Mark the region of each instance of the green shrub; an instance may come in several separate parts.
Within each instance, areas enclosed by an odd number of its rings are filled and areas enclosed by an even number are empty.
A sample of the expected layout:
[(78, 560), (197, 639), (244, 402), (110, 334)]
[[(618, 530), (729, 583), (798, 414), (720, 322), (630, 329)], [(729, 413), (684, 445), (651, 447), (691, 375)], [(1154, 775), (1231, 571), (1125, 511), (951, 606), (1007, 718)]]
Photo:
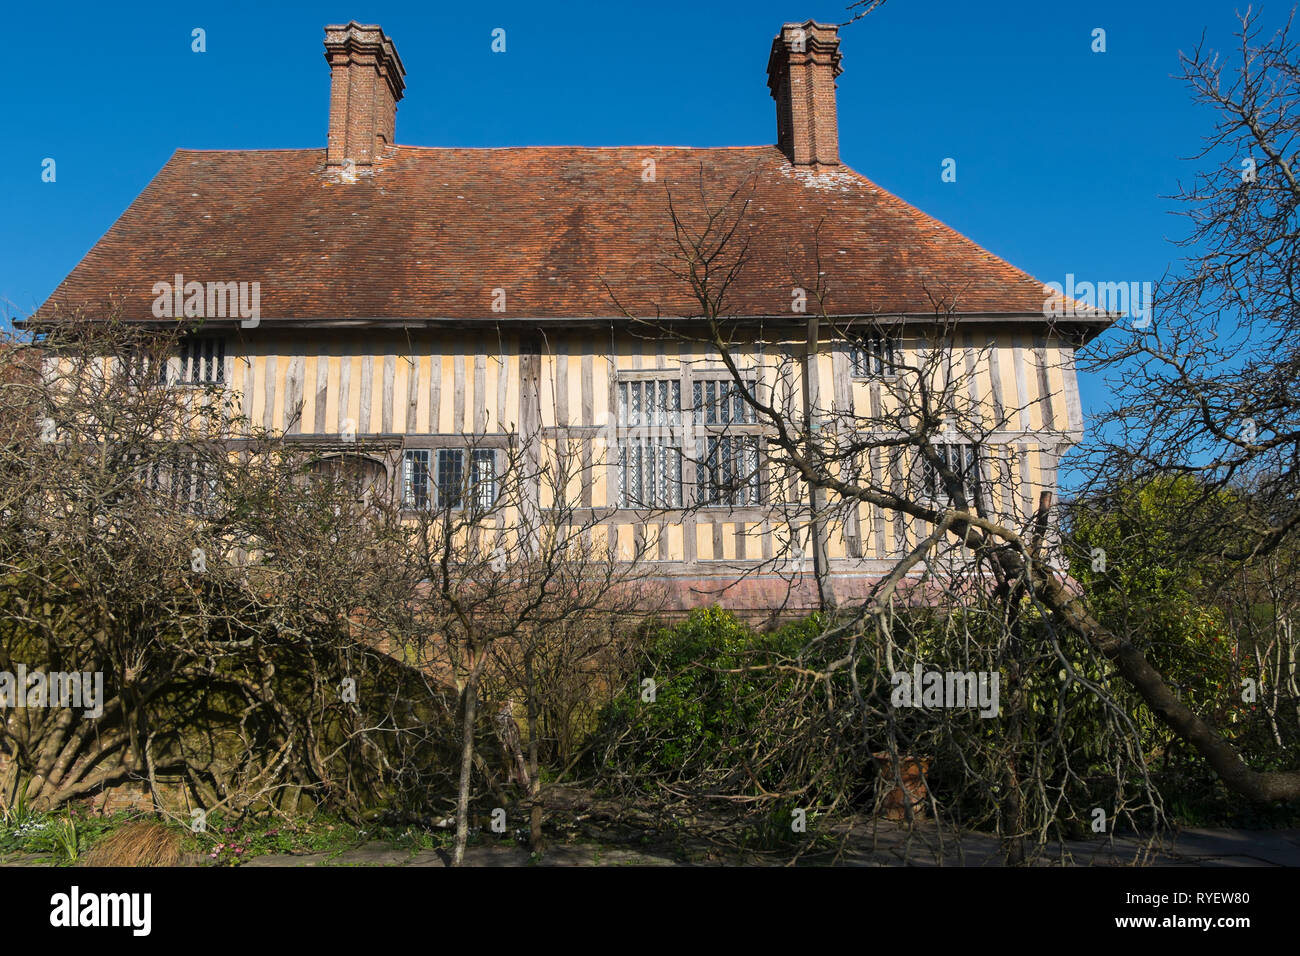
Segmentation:
[[(870, 759), (866, 736), (851, 704), (827, 708), (827, 692), (849, 702), (849, 671), (840, 669), (827, 684), (811, 673), (839, 655), (841, 644), (824, 638), (826, 621), (819, 613), (767, 633), (756, 631), (717, 606), (694, 611), (682, 623), (650, 633), (641, 668), (602, 713), (597, 735), (600, 772), (606, 781), (651, 790), (666, 784), (722, 793), (765, 794), (798, 789), (809, 802), (819, 793), (857, 788)], [(884, 692), (887, 681), (878, 686), (870, 664), (859, 664), (859, 681), (868, 693)], [(647, 681), (654, 681), (652, 701), (649, 697)]]

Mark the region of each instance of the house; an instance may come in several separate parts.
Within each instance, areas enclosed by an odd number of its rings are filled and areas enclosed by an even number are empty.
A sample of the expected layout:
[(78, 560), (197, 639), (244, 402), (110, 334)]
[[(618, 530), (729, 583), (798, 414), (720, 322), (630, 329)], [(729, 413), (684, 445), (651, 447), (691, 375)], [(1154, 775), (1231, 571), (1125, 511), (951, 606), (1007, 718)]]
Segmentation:
[[(1107, 324), (1106, 314), (1051, 315), (1044, 285), (882, 189), (840, 161), (835, 94), (842, 56), (836, 27), (810, 21), (784, 24), (770, 47), (766, 83), (776, 106), (776, 145), (700, 148), (664, 146), (461, 149), (398, 145), (395, 120), (407, 72), (393, 42), (377, 25), (326, 26), (325, 49), (331, 77), (327, 144), (321, 149), (178, 151), (34, 316), (34, 325), (111, 301), (130, 322), (199, 325), (172, 366), (179, 379), (228, 389), (251, 422), (359, 461), (408, 508), (493, 494), (503, 448), (516, 439), (574, 443), (583, 464), (572, 491), (585, 513), (598, 516), (615, 559), (640, 549), (683, 606), (719, 599), (747, 613), (813, 600), (802, 560), (810, 532), (832, 579), (850, 593), (880, 577), (923, 531), (911, 520), (863, 504), (819, 525), (798, 480), (768, 467), (763, 426), (738, 396), (718, 350), (672, 331), (691, 328), (702, 306), (666, 267), (675, 241), (668, 200), (743, 189), (749, 262), (727, 294), (726, 316), (746, 379), (793, 410), (878, 415), (898, 386), (897, 368), (941, 353), (942, 374), (985, 424), (980, 441), (941, 444), (943, 459), (1022, 519), (1055, 487), (1058, 456), (1082, 435), (1074, 351)], [(933, 468), (913, 473), (871, 453), (858, 466), (940, 496)]]

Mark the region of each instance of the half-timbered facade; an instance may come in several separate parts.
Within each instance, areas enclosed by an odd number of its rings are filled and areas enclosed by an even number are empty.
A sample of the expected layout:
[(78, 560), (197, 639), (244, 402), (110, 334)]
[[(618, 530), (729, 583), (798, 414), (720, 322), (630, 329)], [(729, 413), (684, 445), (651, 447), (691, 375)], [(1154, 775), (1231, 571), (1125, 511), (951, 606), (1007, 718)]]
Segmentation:
[[(110, 302), (127, 320), (197, 329), (171, 367), (176, 379), (225, 389), (250, 423), (366, 462), (376, 483), (408, 510), (495, 493), (505, 449), (515, 440), (534, 441), (543, 455), (566, 448), (580, 463), (563, 495), (600, 523), (615, 561), (638, 554), (673, 584), (680, 606), (715, 600), (756, 611), (788, 600), (784, 562), (810, 522), (809, 495), (796, 476), (769, 465), (763, 421), (739, 395), (720, 351), (698, 339), (700, 303), (667, 266), (681, 250), (672, 217), (698, 225), (710, 201), (744, 210), (746, 266), (725, 296), (729, 352), (758, 396), (792, 417), (847, 415), (882, 428), (901, 400), (898, 369), (924, 367), (964, 425), (941, 450), (997, 508), (1026, 517), (1056, 482), (1057, 460), (1082, 431), (1074, 352), (1105, 318), (1050, 315), (1044, 286), (840, 163), (834, 99), (841, 58), (836, 28), (810, 22), (784, 25), (769, 54), (769, 89), (777, 105), (777, 145), (728, 148), (677, 147), (442, 149), (396, 145), (392, 140), (406, 69), (379, 27), (327, 26), (326, 50), (332, 78), (326, 150), (179, 151), (35, 315), (36, 322)], [(910, 519), (862, 504), (837, 516), (821, 543), (832, 575), (851, 585), (880, 575), (926, 531)], [(866, 475), (940, 496), (935, 478), (875, 449), (855, 464)]]

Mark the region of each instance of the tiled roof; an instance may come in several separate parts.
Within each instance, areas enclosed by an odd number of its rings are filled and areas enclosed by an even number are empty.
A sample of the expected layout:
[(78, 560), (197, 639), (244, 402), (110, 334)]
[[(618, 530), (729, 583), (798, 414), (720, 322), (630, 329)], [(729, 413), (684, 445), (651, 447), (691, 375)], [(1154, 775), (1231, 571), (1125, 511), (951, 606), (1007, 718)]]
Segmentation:
[[(701, 222), (700, 183), (715, 204), (742, 183), (753, 182), (746, 222), (751, 260), (729, 297), (728, 312), (739, 315), (790, 314), (792, 286), (812, 283), (815, 229), (833, 315), (934, 313), (933, 294), (963, 313), (1042, 313), (1044, 285), (845, 167), (795, 167), (776, 147), (690, 148), (671, 147), (450, 149), (391, 147), (370, 174), (346, 183), (324, 165), (324, 150), (178, 151), (36, 314), (39, 320), (61, 309), (99, 307), (110, 298), (121, 302), (127, 318), (151, 319), (154, 284), (182, 273), (187, 281), (260, 282), (262, 319), (516, 319), (615, 316), (625, 309), (637, 315), (689, 315), (699, 313), (685, 286), (666, 271), (673, 248), (667, 189), (688, 223)], [(505, 313), (493, 312), (494, 289), (505, 289)], [(654, 182), (644, 181), (648, 159), (654, 159)]]

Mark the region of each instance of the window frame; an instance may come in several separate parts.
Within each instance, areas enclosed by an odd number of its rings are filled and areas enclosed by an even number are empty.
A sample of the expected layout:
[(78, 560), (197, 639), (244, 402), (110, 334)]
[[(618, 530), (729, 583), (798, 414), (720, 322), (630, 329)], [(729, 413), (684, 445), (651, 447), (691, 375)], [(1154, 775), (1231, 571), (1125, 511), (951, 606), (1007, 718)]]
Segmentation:
[(219, 496), (219, 477), (201, 449), (178, 446), (160, 455), (153, 455), (138, 451), (128, 452), (125, 457), (127, 465), (145, 489), (168, 502), (172, 507), (201, 519), (215, 515)]
[[(614, 372), (615, 444), (612, 477), (617, 509), (642, 512), (687, 510), (698, 508), (740, 510), (762, 508), (769, 489), (766, 477), (766, 461), (760, 436), (766, 433), (753, 407), (744, 398), (729, 368), (684, 362), (678, 368), (620, 369)], [(753, 449), (754, 469), (742, 489), (745, 496), (743, 503), (736, 503), (735, 490), (722, 489), (721, 494), (707, 492), (709, 442), (721, 442), (739, 441)], [(676, 488), (646, 503), (628, 498), (629, 456), (633, 450), (651, 448), (676, 453), (668, 473)], [(652, 416), (645, 415), (645, 389), (630, 385), (648, 381), (669, 383), (668, 394), (678, 406)], [(752, 393), (761, 382), (759, 369), (742, 371), (745, 385)], [(710, 402), (709, 384), (725, 384), (725, 396), (715, 391)], [(699, 403), (694, 399), (697, 385), (702, 392)], [(710, 412), (726, 408), (726, 415)], [(639, 395), (639, 405), (631, 396)], [(639, 483), (644, 487), (644, 471)]]
[[(899, 350), (899, 337), (889, 332), (868, 331), (864, 333), (849, 334), (846, 338), (846, 354), (851, 378), (856, 381), (876, 381), (891, 380), (897, 377), (897, 354)], [(864, 357), (868, 363), (865, 371), (859, 357)]]
[[(695, 507), (703, 509), (721, 509), (734, 510), (764, 507), (769, 490), (766, 478), (765, 458), (760, 438), (766, 431), (759, 423), (756, 410), (746, 401), (729, 368), (704, 366), (690, 371), (692, 413), (698, 405), (711, 411), (715, 407), (728, 410), (727, 420), (709, 421), (707, 412), (701, 421), (693, 414), (696, 438), (692, 499)], [(742, 448), (752, 445), (753, 469), (742, 486), (732, 488), (705, 481), (714, 451), (709, 445), (716, 441), (718, 445), (740, 443)], [(745, 386), (752, 394), (759, 383), (758, 370), (741, 370)], [(717, 395), (711, 403), (706, 390), (708, 383), (726, 383), (725, 396)], [(702, 386), (700, 403), (694, 402), (696, 385)], [(748, 500), (734, 501), (737, 491), (747, 494)], [(737, 453), (733, 451), (726, 456), (732, 462), (737, 461)], [(740, 421), (735, 420), (734, 412), (740, 409)]]
[(172, 379), (170, 360), (160, 368), (160, 375), (167, 374), (169, 384), (192, 388), (227, 387), (225, 371), (227, 352), (227, 337), (222, 335), (193, 335), (181, 339), (177, 355), (172, 356), (176, 362), (176, 374)]
[[(685, 410), (681, 402), (687, 386), (682, 371), (669, 369), (616, 370), (614, 383), (615, 403), (615, 454), (614, 485), (618, 509), (638, 511), (681, 510), (686, 499), (684, 454)], [(647, 486), (647, 461), (650, 469), (648, 478), (652, 501), (632, 500), (628, 493), (630, 485), (637, 484), (639, 495)], [(647, 411), (646, 391), (658, 398), (661, 394), (669, 400), (666, 408), (656, 403), (653, 415)], [(636, 465), (631, 464), (635, 453)]]
[[(400, 458), (401, 477), (399, 489), (401, 510), (414, 512), (440, 510), (463, 512), (488, 512), (496, 505), (500, 492), (499, 449), (495, 447), (472, 446), (461, 443), (441, 443), (434, 445), (404, 446)], [(454, 503), (444, 504), (444, 499), (454, 497), (449, 491), (451, 476), (444, 477), (444, 468), (451, 468), (453, 455), (458, 462)], [(409, 461), (421, 461), (424, 491), (422, 497), (415, 489), (415, 476), (408, 465)], [(479, 465), (490, 461), (490, 471), (486, 477), (479, 473)], [(488, 495), (482, 494), (485, 487)]]
[[(499, 493), (498, 458), (496, 449), (475, 447), (470, 449), (469, 464), (470, 469), (466, 489), (467, 495), (473, 499), (473, 509), (480, 512), (490, 511), (496, 504)], [(478, 472), (478, 465), (483, 462), (490, 462), (490, 471), (485, 480)], [(485, 486), (489, 491), (484, 501), (483, 490)]]
[[(967, 441), (947, 441), (930, 444), (949, 468), (960, 475), (970, 509), (978, 509), (982, 506), (984, 490), (983, 468), (985, 457), (979, 444)], [(942, 485), (942, 475), (918, 449), (916, 477), (919, 485), (918, 496), (922, 502), (938, 508), (946, 508), (955, 506), (946, 489)], [(953, 466), (953, 454), (960, 456), (962, 465), (960, 471)]]
[[(432, 510), (434, 488), (430, 476), (431, 468), (430, 463), (433, 449), (425, 448), (403, 448), (400, 462), (400, 505), (402, 509), (410, 511), (423, 511)], [(413, 463), (422, 459), (423, 492), (417, 491), (417, 472)]]
[[(761, 507), (764, 499), (763, 473), (760, 465), (759, 436), (754, 434), (718, 433), (707, 432), (698, 436), (696, 454), (696, 500), (700, 508), (748, 508)], [(745, 474), (743, 482), (736, 480), (721, 482), (716, 480), (716, 473), (734, 474), (738, 464)]]

